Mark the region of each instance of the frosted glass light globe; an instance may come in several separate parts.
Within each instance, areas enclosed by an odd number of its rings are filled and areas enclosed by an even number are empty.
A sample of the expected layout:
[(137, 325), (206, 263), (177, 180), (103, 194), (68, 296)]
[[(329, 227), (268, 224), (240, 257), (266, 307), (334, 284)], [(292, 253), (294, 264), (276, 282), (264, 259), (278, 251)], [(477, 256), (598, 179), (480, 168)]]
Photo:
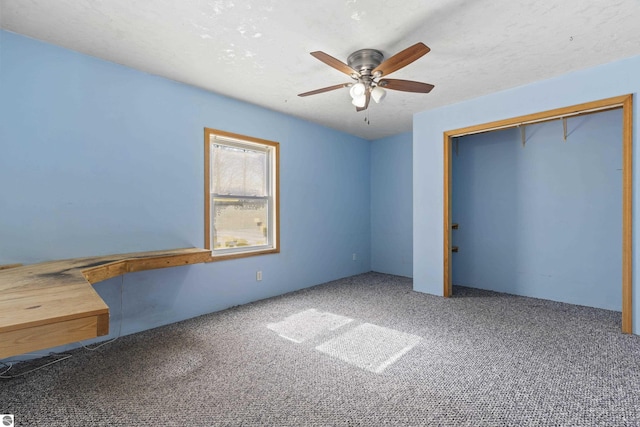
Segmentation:
[(363, 94), (359, 96), (353, 98), (352, 103), (355, 106), (361, 108), (365, 106), (366, 102), (366, 96)]
[(350, 90), (350, 94), (353, 99), (354, 99), (360, 96), (364, 95), (366, 89), (364, 84), (362, 83), (357, 83), (353, 85), (352, 85)]
[(382, 88), (378, 86), (377, 86), (373, 88), (371, 92), (371, 96), (376, 103), (380, 102), (384, 99), (386, 95), (386, 91)]

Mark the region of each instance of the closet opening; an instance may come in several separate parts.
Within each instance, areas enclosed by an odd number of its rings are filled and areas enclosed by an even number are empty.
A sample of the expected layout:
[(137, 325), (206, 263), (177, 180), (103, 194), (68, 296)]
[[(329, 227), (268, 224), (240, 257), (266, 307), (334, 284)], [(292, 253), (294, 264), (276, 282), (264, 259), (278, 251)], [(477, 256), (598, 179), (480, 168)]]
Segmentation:
[[(622, 165), (616, 168), (621, 175), (621, 209), (616, 205), (616, 210), (621, 212), (621, 227), (610, 233), (622, 233), (613, 236), (621, 245), (621, 273), (616, 276), (621, 278), (621, 299), (619, 287), (612, 288), (606, 292), (616, 292), (617, 301), (621, 301), (622, 323), (621, 328), (623, 333), (632, 333), (632, 108), (632, 94), (566, 107), (453, 130), (445, 131), (443, 135), (444, 141), (444, 201), (443, 294), (446, 298), (452, 296), (452, 256), (458, 256), (465, 252), (465, 247), (454, 245), (451, 233), (464, 231), (465, 224), (457, 222), (452, 216), (453, 193), (452, 157), (456, 155), (456, 147), (462, 137), (500, 130), (510, 133), (510, 139), (516, 137), (522, 144), (521, 150), (539, 150), (539, 147), (527, 146), (528, 141), (532, 144), (535, 139), (536, 125), (547, 122), (556, 121), (562, 125), (554, 125), (559, 132), (559, 144), (568, 144), (562, 141), (571, 138), (572, 128), (567, 126), (567, 121), (572, 122), (575, 118), (596, 113), (617, 110), (622, 117), (621, 144)], [(517, 193), (517, 182), (509, 183), (507, 190)], [(587, 179), (584, 183), (577, 181), (582, 187), (590, 185)], [(568, 220), (564, 220), (568, 227), (576, 226)], [(473, 142), (466, 139), (459, 147)], [(522, 224), (512, 224), (514, 231)], [(483, 140), (481, 135), (473, 138), (478, 141)], [(553, 151), (545, 153), (547, 160), (549, 155), (553, 155)], [(518, 271), (518, 275), (528, 272)], [(574, 234), (579, 231), (574, 227)], [(621, 142), (616, 138), (615, 144)], [(600, 182), (594, 178), (593, 183)], [(541, 299), (545, 296), (534, 296)], [(569, 302), (584, 305), (579, 302)], [(526, 177), (529, 179), (536, 174)]]

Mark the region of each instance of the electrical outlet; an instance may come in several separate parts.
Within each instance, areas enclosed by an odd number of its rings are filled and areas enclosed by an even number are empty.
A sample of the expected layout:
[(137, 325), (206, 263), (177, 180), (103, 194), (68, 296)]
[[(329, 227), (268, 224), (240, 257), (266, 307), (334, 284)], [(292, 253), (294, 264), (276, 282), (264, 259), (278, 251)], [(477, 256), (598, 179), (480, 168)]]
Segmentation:
[(261, 281), (262, 279), (262, 271), (257, 271), (256, 274), (256, 281)]
[(355, 261), (357, 260), (357, 255), (358, 254), (354, 253), (352, 255), (352, 260)]

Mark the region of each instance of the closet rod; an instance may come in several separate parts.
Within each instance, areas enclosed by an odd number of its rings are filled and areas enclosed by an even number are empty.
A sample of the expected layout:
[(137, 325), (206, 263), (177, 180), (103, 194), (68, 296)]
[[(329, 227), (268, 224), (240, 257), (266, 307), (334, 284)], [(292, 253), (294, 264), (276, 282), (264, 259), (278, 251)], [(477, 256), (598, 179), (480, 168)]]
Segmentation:
[(606, 111), (618, 109), (624, 106), (621, 104), (614, 104), (582, 111), (537, 119), (498, 126), (490, 128), (486, 128), (481, 131), (473, 131), (452, 135), (450, 137), (460, 137), (468, 135), (488, 132), (527, 125), (546, 122), (571, 117), (575, 117)]

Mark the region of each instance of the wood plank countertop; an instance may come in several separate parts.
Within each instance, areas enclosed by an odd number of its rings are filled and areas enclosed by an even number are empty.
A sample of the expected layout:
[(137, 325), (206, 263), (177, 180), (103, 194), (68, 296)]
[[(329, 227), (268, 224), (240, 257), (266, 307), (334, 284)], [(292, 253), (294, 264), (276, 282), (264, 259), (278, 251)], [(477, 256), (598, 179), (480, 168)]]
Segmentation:
[(200, 263), (210, 260), (211, 254), (209, 250), (194, 248), (122, 254), (62, 260), (0, 269), (0, 359), (105, 335), (109, 333), (109, 308), (91, 285), (109, 278), (132, 272)]

